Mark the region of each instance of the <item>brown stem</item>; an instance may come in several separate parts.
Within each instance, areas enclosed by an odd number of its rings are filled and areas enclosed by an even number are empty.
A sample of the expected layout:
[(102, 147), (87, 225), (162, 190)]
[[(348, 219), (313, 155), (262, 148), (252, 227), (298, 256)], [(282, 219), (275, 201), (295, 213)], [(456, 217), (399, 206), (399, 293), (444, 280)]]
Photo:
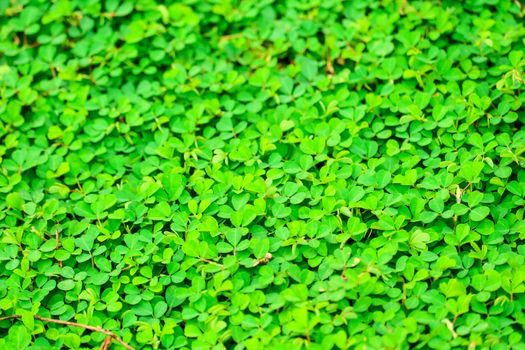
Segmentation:
[[(58, 224), (55, 231), (56, 244), (55, 249), (55, 251), (58, 251), (60, 244), (59, 235), (59, 231)], [(59, 260), (58, 263), (60, 268), (61, 266), (62, 268), (62, 261)]]
[(221, 264), (211, 260), (203, 258), (198, 259), (203, 262), (205, 262), (209, 264), (215, 265), (219, 267), (223, 270), (224, 270), (224, 265)]
[(100, 350), (108, 350), (111, 343), (112, 342), (112, 338), (109, 336), (107, 336), (104, 341), (101, 345), (101, 346)]
[(232, 39), (239, 38), (243, 36), (243, 33), (233, 33), (235, 34), (224, 35), (219, 39), (221, 43), (225, 41), (228, 41)]
[[(117, 335), (110, 331), (103, 328), (73, 322), (54, 319), (39, 316), (35, 315), (34, 318), (44, 322), (60, 324), (70, 326), (78, 327), (92, 331), (102, 333), (108, 336), (104, 342), (103, 347), (105, 342), (106, 344), (108, 337), (112, 342), (113, 340), (119, 343), (127, 349), (132, 350), (135, 349), (125, 342)], [(10, 316), (0, 317), (0, 321), (12, 319), (18, 319), (22, 317), (19, 315), (12, 315)]]
[(330, 55), (330, 51), (331, 50), (327, 49), (326, 54), (326, 71), (329, 75), (333, 75), (335, 72), (333, 67), (332, 60)]
[(131, 269), (136, 266), (133, 265), (129, 265), (129, 266), (123, 268), (122, 267), (121, 272), (123, 272)]
[(346, 260), (345, 260), (342, 271), (341, 276), (342, 279), (346, 281), (349, 278), (346, 276), (347, 262)]
[[(341, 275), (341, 278), (346, 281), (349, 278), (346, 275), (347, 266), (349, 257), (350, 257), (350, 252), (347, 259), (345, 259)], [(358, 264), (357, 258), (354, 258), (354, 262), (357, 262)], [(355, 263), (354, 266), (356, 265)]]

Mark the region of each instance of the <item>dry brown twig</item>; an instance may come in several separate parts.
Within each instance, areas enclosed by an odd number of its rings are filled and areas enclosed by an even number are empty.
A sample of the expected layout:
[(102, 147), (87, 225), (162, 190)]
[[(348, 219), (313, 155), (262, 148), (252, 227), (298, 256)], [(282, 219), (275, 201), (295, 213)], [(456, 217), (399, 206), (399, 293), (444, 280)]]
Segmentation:
[[(112, 341), (115, 341), (119, 343), (127, 349), (132, 350), (135, 349), (122, 340), (119, 336), (112, 332), (103, 328), (73, 322), (54, 319), (39, 316), (35, 315), (34, 318), (41, 321), (51, 323), (59, 324), (87, 329), (88, 330), (105, 334), (107, 336), (102, 345), (100, 350), (107, 350)], [(0, 317), (0, 321), (12, 319), (20, 319), (22, 315), (12, 315), (10, 316)]]

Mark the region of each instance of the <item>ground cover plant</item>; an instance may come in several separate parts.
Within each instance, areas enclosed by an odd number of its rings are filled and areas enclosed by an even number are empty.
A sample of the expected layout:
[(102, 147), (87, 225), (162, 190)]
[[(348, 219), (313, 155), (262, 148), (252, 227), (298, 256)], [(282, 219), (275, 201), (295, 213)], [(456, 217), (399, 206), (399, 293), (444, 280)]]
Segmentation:
[(148, 0), (0, 0), (0, 349), (444, 349), (525, 349), (525, 217), (525, 91), (525, 9), (519, 0), (426, 1), (258, 0), (189, 0), (168, 2)]

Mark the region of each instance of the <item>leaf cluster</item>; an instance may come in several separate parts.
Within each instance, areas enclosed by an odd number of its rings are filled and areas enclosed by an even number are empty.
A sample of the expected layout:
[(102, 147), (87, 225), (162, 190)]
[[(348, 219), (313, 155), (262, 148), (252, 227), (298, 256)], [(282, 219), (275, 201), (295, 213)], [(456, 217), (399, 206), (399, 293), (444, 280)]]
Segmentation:
[(40, 321), (45, 317), (97, 326), (119, 335), (127, 343), (142, 349), (525, 349), (525, 127), (525, 10), (518, 0), (417, 1), (387, 0), (221, 0), (164, 2), (160, 0), (19, 0), (0, 2), (0, 316), (19, 315), (20, 321), (0, 320), (0, 348), (31, 349), (94, 348), (104, 342), (105, 334)]

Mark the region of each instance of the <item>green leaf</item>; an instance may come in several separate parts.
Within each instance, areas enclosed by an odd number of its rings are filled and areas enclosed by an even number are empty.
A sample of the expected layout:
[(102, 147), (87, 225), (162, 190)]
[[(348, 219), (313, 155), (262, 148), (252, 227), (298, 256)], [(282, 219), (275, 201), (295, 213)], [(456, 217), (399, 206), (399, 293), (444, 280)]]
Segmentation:
[(463, 178), (468, 182), (473, 183), (479, 182), (479, 177), (483, 168), (485, 166), (483, 162), (472, 161), (468, 161), (466, 162), (461, 164), (460, 166), (460, 170), (459, 175)]
[(196, 257), (200, 256), (200, 248), (199, 241), (195, 240), (188, 240), (183, 244), (182, 249), (185, 254), (191, 257)]
[(21, 317), (22, 322), (27, 329), (31, 331), (33, 330), (35, 325), (34, 322), (34, 314), (29, 310), (21, 309), (17, 309), (16, 314), (20, 315)]
[(81, 343), (81, 339), (79, 335), (69, 333), (71, 334), (62, 335), (61, 338), (66, 346), (71, 349), (77, 349), (79, 348)]
[(285, 206), (284, 204), (280, 203), (275, 203), (272, 207), (272, 213), (275, 217), (280, 218), (284, 218), (290, 215), (291, 213), (291, 208)]
[(254, 255), (256, 259), (263, 259), (268, 252), (270, 246), (269, 239), (257, 240), (259, 239), (253, 239), (251, 240), (251, 244), (253, 251)]
[(13, 193), (9, 193), (6, 197), (6, 203), (9, 208), (18, 209), (16, 210), (21, 210), (24, 203), (24, 202), (19, 192), (15, 192)]
[(75, 282), (71, 280), (65, 280), (58, 283), (58, 288), (62, 290), (67, 291), (73, 289), (75, 286)]
[(171, 209), (168, 203), (166, 202), (161, 202), (157, 204), (154, 207), (148, 211), (148, 218), (152, 220), (168, 220), (171, 215)]
[(411, 247), (412, 247), (417, 250), (426, 250), (427, 246), (426, 244), (430, 241), (430, 235), (427, 233), (420, 230), (415, 230), (412, 234), (409, 242)]
[(75, 238), (75, 245), (85, 251), (91, 251), (93, 248), (95, 240), (98, 235), (98, 233), (96, 229), (95, 229), (92, 225), (87, 231), (77, 238)]
[(475, 221), (480, 221), (487, 217), (490, 212), (490, 210), (488, 207), (484, 206), (480, 206), (473, 209), (472, 210), (469, 214), (469, 216), (470, 220)]
[(313, 80), (316, 76), (318, 72), (317, 62), (306, 57), (298, 57), (297, 61), (301, 68), (301, 72), (305, 78), (306, 77), (309, 80)]

